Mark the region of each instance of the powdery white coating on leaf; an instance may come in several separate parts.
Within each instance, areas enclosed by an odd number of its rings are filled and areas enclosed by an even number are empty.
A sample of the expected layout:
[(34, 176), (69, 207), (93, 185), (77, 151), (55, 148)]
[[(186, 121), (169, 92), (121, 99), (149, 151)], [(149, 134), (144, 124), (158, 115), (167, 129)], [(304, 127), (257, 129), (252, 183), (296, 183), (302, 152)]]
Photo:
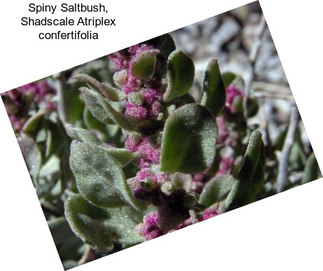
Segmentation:
[(153, 49), (149, 50), (147, 50), (140, 53), (133, 57), (133, 59), (130, 64), (130, 70), (131, 74), (139, 79), (146, 80), (147, 80), (151, 79), (155, 71), (157, 59), (157, 55), (159, 52), (159, 50)]
[(70, 164), (72, 171), (75, 176), (78, 189), (85, 198), (92, 203), (100, 207), (117, 207), (125, 205), (127, 202), (136, 208), (139, 208), (128, 187), (122, 170), (120, 166), (108, 152), (100, 147), (80, 142), (74, 140), (71, 145), (71, 149)]
[(203, 171), (206, 167), (210, 165), (215, 155), (215, 149), (217, 133), (217, 129), (215, 121), (207, 109), (202, 106), (195, 104), (187, 104), (174, 111), (166, 121), (162, 142), (161, 169), (167, 172), (197, 173)]
[(175, 98), (182, 96), (188, 92), (191, 87), (193, 83), (195, 70), (193, 61), (187, 54), (182, 51), (173, 51), (169, 56), (167, 64), (167, 68), (168, 86), (164, 95), (164, 101), (168, 102)]
[(235, 179), (230, 175), (222, 175), (222, 176), (211, 179), (204, 187), (200, 195), (199, 199), (199, 203), (202, 204), (207, 207), (212, 205), (213, 204), (223, 201), (228, 195), (232, 189), (234, 184), (238, 181)]
[(136, 223), (129, 215), (129, 211), (125, 208), (104, 209), (98, 208), (90, 204), (79, 195), (74, 194), (69, 196), (65, 203), (65, 215), (70, 226), (76, 235), (96, 249), (108, 251), (113, 249), (113, 242), (120, 242), (123, 248), (142, 242), (142, 238), (135, 230)]
[(22, 152), (24, 158), (34, 182), (37, 183), (38, 177), (42, 162), (42, 156), (40, 150), (35, 141), (31, 138), (27, 136), (22, 136), (18, 138), (18, 142)]

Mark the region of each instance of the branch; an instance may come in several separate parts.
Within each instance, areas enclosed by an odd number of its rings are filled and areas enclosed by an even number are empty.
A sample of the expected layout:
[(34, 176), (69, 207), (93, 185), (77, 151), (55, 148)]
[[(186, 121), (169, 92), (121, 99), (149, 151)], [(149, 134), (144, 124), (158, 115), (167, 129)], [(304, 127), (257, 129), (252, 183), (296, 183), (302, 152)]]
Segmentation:
[(88, 262), (91, 252), (91, 247), (88, 245), (86, 245), (85, 250), (81, 258), (78, 263), (80, 265), (84, 264), (84, 263)]
[(66, 94), (67, 96), (66, 85), (66, 76), (64, 72), (60, 72), (62, 73), (58, 74), (56, 82), (56, 86), (58, 99), (58, 114), (61, 121), (61, 122), (65, 124), (68, 123), (67, 111)]
[(298, 126), (300, 119), (298, 111), (295, 103), (293, 103), (291, 109), (291, 111), (289, 125), (283, 148), (281, 154), (279, 158), (278, 172), (277, 181), (277, 185), (276, 189), (278, 193), (279, 192), (283, 191), (287, 182), (288, 176), (288, 170), (289, 158), (292, 146), (295, 140), (295, 135), (297, 131)]
[(256, 37), (258, 37), (253, 44), (249, 53), (249, 59), (250, 63), (249, 72), (249, 76), (246, 80), (245, 91), (245, 101), (250, 95), (252, 82), (253, 82), (255, 75), (255, 68), (257, 59), (259, 55), (260, 50), (262, 41), (263, 39), (266, 28), (266, 23), (264, 17), (265, 16), (262, 16), (257, 30)]

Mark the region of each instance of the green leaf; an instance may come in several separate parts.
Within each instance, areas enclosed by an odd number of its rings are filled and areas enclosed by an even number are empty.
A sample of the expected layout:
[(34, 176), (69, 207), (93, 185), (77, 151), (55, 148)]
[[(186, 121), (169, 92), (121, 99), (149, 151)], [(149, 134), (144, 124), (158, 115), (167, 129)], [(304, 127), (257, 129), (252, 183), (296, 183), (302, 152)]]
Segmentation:
[(62, 261), (74, 259), (74, 260), (78, 260), (82, 255), (81, 250), (83, 243), (72, 231), (68, 223), (64, 217), (59, 217), (48, 221), (49, 228), (53, 237), (55, 244), (60, 256)]
[(18, 138), (18, 142), (23, 155), (25, 161), (29, 170), (29, 172), (32, 178), (35, 185), (38, 185), (38, 178), (40, 170), (42, 163), (42, 155), (40, 150), (38, 146), (34, 140), (30, 137), (26, 136), (22, 136)]
[(260, 131), (256, 130), (256, 131), (252, 132), (249, 138), (248, 145), (243, 159), (242, 164), (238, 173), (238, 179), (244, 181), (248, 182), (249, 180), (253, 178), (254, 175), (257, 168), (257, 166), (261, 157), (263, 146), (262, 137), (262, 133), (261, 135)]
[[(256, 98), (248, 97), (247, 100), (247, 117), (249, 118), (253, 117), (257, 114), (259, 110), (259, 106), (258, 102)], [(242, 101), (241, 102), (241, 113), (242, 111)], [(235, 99), (235, 101), (237, 100), (239, 99)], [(242, 100), (242, 98), (240, 99)]]
[(172, 52), (176, 49), (176, 46), (174, 41), (170, 34), (167, 34), (163, 35), (163, 42), (160, 47), (160, 53), (163, 57), (167, 59)]
[(134, 158), (133, 154), (131, 152), (124, 148), (118, 148), (107, 146), (105, 144), (104, 148), (120, 165), (121, 166), (123, 167), (129, 164)]
[(155, 48), (159, 49), (160, 53), (160, 54), (158, 57), (160, 56), (166, 59), (166, 61), (171, 52), (175, 50), (176, 48), (175, 43), (173, 39), (170, 34), (165, 34), (160, 36), (159, 36), (145, 42), (145, 43), (150, 45)]
[(116, 111), (108, 102), (102, 95), (90, 89), (86, 88), (79, 88), (82, 93), (86, 104), (89, 110), (91, 111), (92, 115), (103, 123), (106, 124), (116, 123), (120, 126), (126, 129), (134, 129), (132, 124), (128, 122), (126, 117), (122, 114)]
[(309, 182), (321, 177), (322, 175), (319, 166), (315, 157), (314, 153), (312, 153), (309, 157), (306, 162), (305, 170), (304, 171), (302, 180), (302, 184)]
[(126, 95), (122, 92), (116, 88), (113, 87), (106, 83), (102, 83), (98, 81), (94, 78), (93, 77), (86, 74), (77, 74), (73, 76), (73, 79), (77, 80), (77, 81), (85, 83), (91, 88), (98, 91), (106, 98), (112, 101), (118, 101), (122, 100), (126, 98)]
[(201, 104), (208, 108), (211, 113), (215, 118), (220, 111), (221, 111), (225, 104), (226, 97), (226, 93), (222, 77), (220, 72), (218, 63), (216, 59), (211, 59), (208, 64), (206, 70), (203, 83), (203, 93), (201, 101)]
[(127, 131), (132, 131), (141, 130), (143, 131), (147, 130), (151, 132), (153, 130), (160, 127), (161, 123), (155, 120), (138, 120), (134, 118), (125, 115), (115, 110), (102, 95), (90, 89), (86, 88), (79, 88), (84, 97), (85, 102), (87, 106), (93, 115), (95, 117), (102, 122), (106, 124), (110, 124), (111, 120), (123, 129)]
[(68, 124), (67, 126), (66, 124), (66, 131), (69, 136), (74, 139), (76, 139), (85, 143), (92, 144), (93, 144), (100, 147), (109, 153), (122, 167), (125, 166), (131, 162), (134, 158), (133, 154), (131, 152), (124, 148), (118, 148), (110, 146), (101, 141), (91, 132), (85, 129), (77, 127), (73, 127), (73, 126)]
[[(82, 116), (82, 115), (84, 104), (81, 100), (79, 96), (79, 92), (77, 86), (75, 85), (69, 86), (65, 83), (62, 83), (60, 87), (57, 87), (58, 107), (58, 112), (60, 117), (63, 122), (72, 123), (79, 121)], [(64, 81), (66, 79), (60, 79)]]
[(235, 74), (231, 72), (226, 72), (222, 74), (222, 77), (225, 88), (229, 86), (234, 80), (236, 78), (236, 74)]
[(291, 170), (295, 170), (295, 171), (299, 170), (303, 170), (306, 163), (307, 162), (306, 155), (300, 144), (300, 142), (296, 141), (293, 145), (290, 152), (289, 159), (289, 163)]
[(148, 44), (150, 44), (155, 48), (159, 48), (160, 52), (157, 57), (157, 62), (156, 69), (155, 73), (162, 77), (166, 74), (167, 66), (167, 60), (169, 56), (176, 48), (175, 43), (173, 39), (170, 34), (166, 34), (161, 36), (160, 36), (148, 41)]
[(229, 194), (233, 187), (233, 186), (237, 181), (235, 178), (230, 175), (222, 175), (222, 176), (211, 179), (204, 187), (200, 195), (199, 202), (201, 204), (202, 204), (207, 207), (211, 206), (212, 204), (220, 202), (224, 200)]
[(187, 104), (174, 111), (166, 121), (162, 140), (161, 165), (162, 171), (170, 172), (171, 173), (176, 171), (191, 174), (200, 172), (210, 165), (215, 155), (215, 148), (217, 133), (217, 129), (216, 124), (212, 116), (206, 108), (196, 104)]
[(88, 143), (96, 145), (101, 145), (101, 141), (91, 132), (85, 129), (77, 127), (72, 126), (74, 125), (67, 124), (65, 127), (67, 133), (71, 138), (76, 139), (85, 143)]
[(141, 207), (133, 196), (128, 186), (123, 172), (119, 163), (104, 149), (98, 146), (92, 145), (74, 140), (71, 145), (70, 166), (75, 177), (78, 190), (79, 190), (83, 197), (93, 204), (99, 207), (120, 207), (129, 204), (138, 209)]
[[(84, 123), (86, 127), (87, 128), (98, 131), (102, 133), (105, 133), (105, 124), (104, 124), (92, 115), (91, 111), (86, 107), (85, 106), (83, 113), (83, 117)], [(111, 119), (111, 123), (109, 124), (114, 124), (114, 123)]]
[(132, 75), (142, 80), (147, 80), (151, 79), (155, 72), (157, 57), (159, 50), (153, 49), (151, 50), (145, 51), (138, 55), (135, 59), (131, 64), (131, 67), (130, 67)]
[(257, 130), (251, 133), (248, 144), (237, 178), (239, 181), (236, 186), (234, 198), (233, 196), (230, 205), (230, 209), (236, 208), (242, 206), (251, 202), (255, 200), (258, 193), (263, 184), (264, 180), (265, 159), (264, 152), (264, 147), (262, 139), (262, 134)]
[(122, 247), (125, 248), (143, 241), (141, 236), (139, 236), (135, 229), (137, 223), (132, 220), (127, 213), (124, 208), (106, 209), (97, 208), (89, 203), (80, 196), (75, 194), (68, 197), (65, 203), (65, 214), (70, 226), (76, 235), (95, 249), (106, 251), (112, 250), (115, 242), (121, 243)]
[(168, 86), (164, 95), (164, 101), (168, 102), (187, 93), (191, 87), (193, 83), (194, 77), (194, 65), (192, 60), (187, 54), (182, 51), (175, 51), (169, 55), (167, 64), (167, 68)]
[(45, 110), (41, 109), (40, 111), (35, 114), (35, 115), (28, 119), (28, 120), (24, 125), (22, 130), (25, 134), (30, 135), (39, 128), (40, 123), (44, 116), (47, 112), (47, 110)]

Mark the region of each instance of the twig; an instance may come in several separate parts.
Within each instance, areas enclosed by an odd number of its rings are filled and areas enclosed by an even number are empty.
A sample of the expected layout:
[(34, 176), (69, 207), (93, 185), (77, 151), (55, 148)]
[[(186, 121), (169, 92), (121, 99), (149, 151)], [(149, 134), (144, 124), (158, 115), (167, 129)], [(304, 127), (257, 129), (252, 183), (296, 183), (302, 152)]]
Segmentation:
[(49, 202), (44, 202), (46, 201), (42, 202), (41, 201), (41, 206), (49, 211), (54, 214), (60, 216), (62, 216), (64, 213), (60, 208), (56, 206)]
[(260, 51), (262, 40), (263, 39), (266, 28), (266, 23), (264, 17), (265, 16), (262, 16), (260, 22), (258, 30), (256, 36), (258, 37), (252, 46), (249, 55), (250, 66), (249, 69), (249, 76), (246, 81), (245, 88), (245, 95), (244, 108), (247, 109), (247, 99), (250, 95), (251, 90), (251, 86), (255, 76), (255, 68), (257, 59)]
[(58, 95), (58, 114), (61, 121), (64, 124), (68, 122), (67, 116), (67, 112), (66, 94), (67, 96), (66, 87), (66, 77), (64, 72), (61, 72), (58, 76), (57, 80), (56, 81), (56, 87)]
[(275, 92), (258, 92), (253, 95), (257, 98), (261, 98), (278, 99), (290, 101), (292, 100), (292, 96), (290, 95), (284, 95), (283, 93)]
[(300, 118), (299, 115), (295, 102), (291, 106), (291, 112), (290, 116), (289, 125), (286, 137), (281, 154), (279, 158), (278, 172), (277, 181), (277, 186), (276, 188), (277, 192), (281, 192), (284, 189), (287, 182), (288, 176), (288, 168), (290, 152), (295, 139), (295, 134), (296, 134)]
[(283, 84), (269, 82), (261, 81), (253, 81), (252, 84), (252, 89), (258, 90), (271, 91), (278, 91), (282, 92), (287, 95), (291, 93), (291, 91), (289, 87)]
[[(249, 75), (246, 80), (245, 87), (245, 94), (243, 98), (243, 113), (246, 120), (248, 120), (248, 99), (250, 95), (251, 91), (252, 84), (256, 75), (255, 71), (257, 59), (259, 55), (262, 41), (263, 40), (266, 28), (266, 24), (264, 16), (261, 16), (260, 22), (257, 30), (256, 37), (257, 37), (253, 44), (249, 53), (249, 59), (250, 63), (249, 68)], [(263, 136), (266, 146), (270, 142), (268, 134), (268, 124), (266, 120), (264, 118), (263, 125)]]
[(91, 254), (91, 247), (88, 245), (87, 244), (84, 252), (81, 258), (78, 263), (80, 265), (84, 264), (84, 263), (88, 262), (90, 254)]

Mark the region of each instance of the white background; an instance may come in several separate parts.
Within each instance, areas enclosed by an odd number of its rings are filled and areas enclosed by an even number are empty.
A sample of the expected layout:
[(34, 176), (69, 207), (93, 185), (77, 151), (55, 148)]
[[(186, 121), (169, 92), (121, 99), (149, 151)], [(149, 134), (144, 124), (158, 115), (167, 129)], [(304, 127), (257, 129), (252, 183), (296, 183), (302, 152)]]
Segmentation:
[[(96, 270), (207, 270), (322, 270), (323, 228), (322, 208), (323, 204), (323, 181), (319, 180), (255, 203), (215, 218), (98, 260), (74, 269), (87, 271)], [(106, 1), (111, 11), (110, 15), (117, 18), (118, 27), (100, 30), (100, 41), (41, 41), (36, 37), (39, 29), (21, 27), (19, 21), (21, 16), (27, 16), (27, 1), (12, 1), (2, 1), (0, 11), (1, 43), (0, 57), (1, 61), (0, 70), (1, 81), (0, 91), (4, 91), (52, 74), (144, 40), (215, 15), (249, 2), (240, 0), (194, 1), (121, 1), (114, 0)], [(1, 179), (0, 268), (4, 270), (63, 270), (34, 189), (2, 103), (0, 101), (0, 175)], [(292, 90), (319, 163), (323, 169), (322, 87), (321, 85), (323, 56), (321, 0), (298, 1), (292, 0), (261, 0), (261, 4)]]

